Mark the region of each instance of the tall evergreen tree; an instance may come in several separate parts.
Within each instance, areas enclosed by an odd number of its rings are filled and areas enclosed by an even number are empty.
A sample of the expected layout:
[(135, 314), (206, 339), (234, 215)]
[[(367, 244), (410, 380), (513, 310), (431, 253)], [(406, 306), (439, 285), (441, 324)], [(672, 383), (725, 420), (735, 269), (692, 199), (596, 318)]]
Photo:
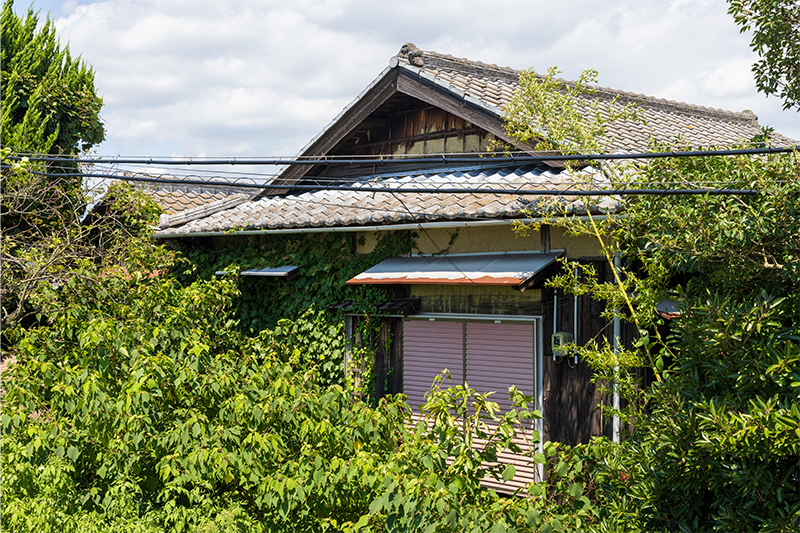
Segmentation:
[(72, 59), (68, 47), (61, 47), (52, 21), (48, 16), (39, 29), (39, 13), (30, 7), (25, 18), (21, 18), (13, 11), (13, 0), (5, 0), (2, 14), (2, 144), (18, 152), (31, 152), (53, 154), (74, 154), (88, 149), (104, 140), (105, 132), (99, 114), (103, 101), (95, 92), (93, 69), (79, 58)]
[(0, 254), (2, 261), (2, 324), (4, 330), (41, 309), (33, 296), (40, 285), (57, 286), (62, 283), (57, 277), (64, 279), (74, 275), (86, 261), (96, 261), (98, 256), (90, 241), (91, 231), (80, 221), (88, 202), (78, 163), (68, 160), (49, 164), (20, 161), (12, 156), (30, 153), (73, 156), (103, 141), (105, 134), (99, 114), (103, 101), (95, 92), (93, 70), (79, 58), (73, 59), (67, 46), (62, 47), (56, 36), (55, 26), (48, 16), (41, 25), (39, 15), (31, 6), (23, 19), (13, 11), (13, 0), (5, 0), (1, 19), (2, 69), (2, 102), (1, 135), (3, 168), (0, 183), (0, 215), (2, 219)]

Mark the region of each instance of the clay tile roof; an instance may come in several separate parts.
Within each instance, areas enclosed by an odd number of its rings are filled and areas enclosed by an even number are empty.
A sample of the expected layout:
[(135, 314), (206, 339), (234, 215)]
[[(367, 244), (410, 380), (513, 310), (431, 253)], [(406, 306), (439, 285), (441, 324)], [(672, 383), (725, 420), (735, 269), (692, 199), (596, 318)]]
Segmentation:
[[(646, 122), (647, 127), (631, 122), (611, 123), (608, 128), (608, 135), (612, 142), (612, 150), (628, 152), (648, 151), (651, 137), (658, 142), (674, 142), (679, 135), (685, 144), (693, 146), (720, 146), (748, 140), (761, 133), (761, 128), (754, 113), (748, 110), (735, 112), (678, 102), (602, 87), (596, 87), (595, 95), (586, 97), (610, 101), (617, 97), (620, 104), (635, 103)], [(409, 69), (446, 88), (464, 93), (464, 98), (502, 115), (502, 107), (509, 102), (518, 86), (519, 71), (513, 69), (421, 50), (408, 42), (396, 56), (397, 67)], [(775, 146), (795, 146), (798, 142), (778, 134), (772, 135)]]
[(154, 200), (163, 211), (162, 219), (175, 221), (179, 219), (186, 220), (186, 214), (190, 212), (201, 216), (216, 205), (228, 206), (232, 205), (232, 200), (240, 202), (252, 196), (253, 189), (224, 186), (188, 184), (181, 183), (176, 177), (175, 183), (146, 183), (138, 184), (137, 187)]
[[(246, 193), (229, 196), (176, 215), (161, 215), (161, 236), (224, 232), (239, 230), (302, 230), (338, 226), (369, 226), (460, 219), (515, 218), (540, 213), (553, 198), (499, 194), (445, 192), (434, 194), (413, 194), (347, 190), (342, 187), (285, 196), (252, 197)], [(681, 103), (597, 86), (595, 94), (588, 97), (609, 101), (618, 96), (620, 103), (636, 103), (647, 124), (625, 122), (609, 124), (607, 130), (614, 151), (634, 153), (648, 151), (652, 139), (661, 142), (674, 142), (679, 135), (686, 144), (694, 146), (720, 146), (751, 139), (762, 131), (752, 111), (732, 112)], [(571, 213), (585, 214), (584, 204), (578, 197), (566, 195), (569, 189), (603, 186), (590, 182), (588, 174), (573, 176), (555, 169), (516, 166), (505, 168), (447, 168), (439, 172), (428, 170), (388, 176), (365, 176), (347, 185), (359, 187), (427, 188), (440, 187), (470, 189), (482, 187), (534, 190), (564, 190), (555, 199)], [(390, 65), (366, 91), (394, 69), (400, 69), (438, 85), (452, 94), (499, 117), (518, 87), (519, 71), (422, 50), (409, 43), (390, 61)], [(212, 196), (194, 195), (161, 196), (166, 209), (178, 210)], [(594, 198), (591, 209), (599, 214), (619, 211), (622, 207), (616, 198)], [(799, 143), (774, 133), (773, 145), (792, 146)], [(361, 94), (332, 123), (360, 100)]]
[[(563, 190), (562, 201), (569, 211), (579, 212), (582, 200), (568, 194), (570, 189), (599, 187), (608, 185), (602, 173), (587, 168), (576, 176), (539, 166), (508, 168), (453, 170), (414, 173), (389, 177), (369, 176), (360, 181), (349, 183), (346, 187), (404, 189), (449, 189), (442, 193), (376, 192), (335, 188), (281, 197), (268, 197), (242, 202), (228, 209), (220, 211), (173, 226), (162, 218), (162, 235), (183, 235), (241, 230), (317, 228), (335, 226), (362, 226), (459, 219), (480, 219), (520, 217), (541, 214), (540, 205), (546, 204), (547, 197), (535, 197), (537, 201), (527, 201), (515, 195), (473, 192), (458, 193), (458, 189), (471, 190), (479, 187), (510, 190)], [(609, 200), (597, 213), (619, 210), (619, 203)]]

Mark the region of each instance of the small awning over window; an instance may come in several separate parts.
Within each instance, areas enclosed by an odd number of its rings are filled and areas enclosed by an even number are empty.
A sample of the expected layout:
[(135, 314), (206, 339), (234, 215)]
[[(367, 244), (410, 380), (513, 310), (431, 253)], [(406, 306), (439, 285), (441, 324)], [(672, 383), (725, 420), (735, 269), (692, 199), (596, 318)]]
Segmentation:
[(516, 289), (523, 290), (534, 287), (556, 272), (558, 267), (557, 258), (563, 255), (563, 252), (549, 253), (525, 252), (507, 252), (501, 253), (453, 254), (449, 255), (418, 257), (419, 256), (390, 258), (349, 280), (347, 284), (351, 285), (370, 284), (427, 284), (511, 286)]
[[(240, 276), (250, 276), (273, 277), (285, 277), (290, 279), (299, 274), (300, 267), (290, 265), (284, 265), (286, 266), (274, 267), (268, 267), (257, 269), (248, 269), (240, 271)], [(226, 271), (216, 271), (215, 274), (219, 276), (224, 275), (228, 272)]]

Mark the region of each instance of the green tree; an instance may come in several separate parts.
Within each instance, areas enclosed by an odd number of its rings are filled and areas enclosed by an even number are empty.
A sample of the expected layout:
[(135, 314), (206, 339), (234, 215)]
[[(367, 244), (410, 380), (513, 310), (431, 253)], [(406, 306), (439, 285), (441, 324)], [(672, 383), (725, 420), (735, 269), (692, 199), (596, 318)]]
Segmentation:
[(99, 114), (103, 101), (95, 92), (93, 71), (81, 58), (73, 59), (68, 48), (60, 46), (53, 23), (48, 16), (39, 28), (39, 15), (30, 7), (24, 20), (13, 11), (13, 0), (5, 0), (1, 22), (2, 68), (2, 144), (20, 152), (73, 155), (89, 149), (103, 140), (105, 133)]
[(741, 32), (752, 31), (751, 47), (761, 58), (752, 66), (758, 90), (768, 95), (776, 95), (783, 100), (783, 109), (795, 108), (800, 111), (800, 3), (796, 0), (728, 0), (729, 5), (728, 12), (733, 17)]
[(9, 328), (38, 313), (45, 313), (56, 303), (55, 292), (46, 289), (62, 285), (66, 279), (92, 271), (86, 267), (119, 256), (109, 250), (110, 242), (100, 237), (109, 228), (121, 221), (119, 212), (98, 224), (81, 224), (81, 218), (88, 202), (82, 178), (77, 175), (78, 165), (66, 158), (58, 163), (40, 164), (25, 160), (22, 164), (15, 157), (28, 152), (70, 156), (89, 149), (104, 139), (104, 128), (99, 116), (102, 100), (95, 92), (93, 71), (82, 60), (71, 57), (68, 47), (61, 47), (49, 16), (40, 26), (38, 14), (30, 7), (25, 18), (17, 17), (11, 0), (6, 0), (3, 6), (1, 31), (2, 51), (2, 99), (1, 140), (3, 147), (0, 209), (2, 213), (2, 324), (5, 336)]
[[(551, 284), (577, 294), (588, 294), (607, 303), (605, 316), (629, 321), (640, 333), (633, 346), (617, 351), (603, 339), (575, 349), (595, 370), (596, 379), (616, 386), (628, 405), (619, 414), (628, 425), (628, 438), (618, 445), (601, 439), (574, 451), (591, 465), (586, 471), (602, 530), (796, 531), (800, 520), (800, 341), (800, 161), (797, 153), (726, 157), (665, 158), (634, 167), (612, 167), (610, 188), (680, 188), (688, 181), (698, 188), (751, 189), (757, 195), (655, 195), (623, 198), (624, 216), (584, 220), (570, 216), (554, 204), (550, 223), (564, 226), (572, 233), (596, 237), (615, 275), (611, 282), (600, 280), (592, 269), (573, 262)], [(512, 110), (542, 109), (551, 96), (547, 91), (521, 90)], [(563, 114), (560, 130), (591, 136), (597, 129), (574, 114)], [(658, 303), (668, 298), (680, 301), (681, 316), (667, 325), (655, 312)], [(614, 268), (613, 258), (618, 253), (633, 267)], [(655, 380), (641, 380), (643, 366)], [(654, 146), (655, 151), (670, 151), (670, 146)]]

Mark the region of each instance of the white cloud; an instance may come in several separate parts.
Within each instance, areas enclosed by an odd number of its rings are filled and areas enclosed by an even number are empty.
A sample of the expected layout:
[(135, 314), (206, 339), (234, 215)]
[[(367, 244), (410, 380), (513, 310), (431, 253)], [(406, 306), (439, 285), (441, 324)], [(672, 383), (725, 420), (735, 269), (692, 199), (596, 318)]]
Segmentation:
[(725, 0), (620, 0), (616, 1), (566, 0), (559, 3), (541, 0), (443, 0), (435, 3), (423, 0), (394, 3), (363, 0), (229, 1), (191, 0), (110, 0), (79, 5), (75, 2), (36, 2), (58, 16), (59, 35), (95, 67), (98, 92), (104, 97), (108, 139), (99, 149), (100, 153), (160, 154), (279, 155), (295, 154), (377, 75), (405, 42), (414, 42), (421, 48), (515, 68), (560, 66), (568, 77), (575, 77), (583, 67), (598, 68), (601, 85), (714, 107), (737, 110), (750, 107), (762, 121), (791, 136), (800, 137), (799, 115), (780, 111), (780, 103), (757, 94), (750, 76), (751, 55), (746, 34), (742, 36), (728, 15)]

